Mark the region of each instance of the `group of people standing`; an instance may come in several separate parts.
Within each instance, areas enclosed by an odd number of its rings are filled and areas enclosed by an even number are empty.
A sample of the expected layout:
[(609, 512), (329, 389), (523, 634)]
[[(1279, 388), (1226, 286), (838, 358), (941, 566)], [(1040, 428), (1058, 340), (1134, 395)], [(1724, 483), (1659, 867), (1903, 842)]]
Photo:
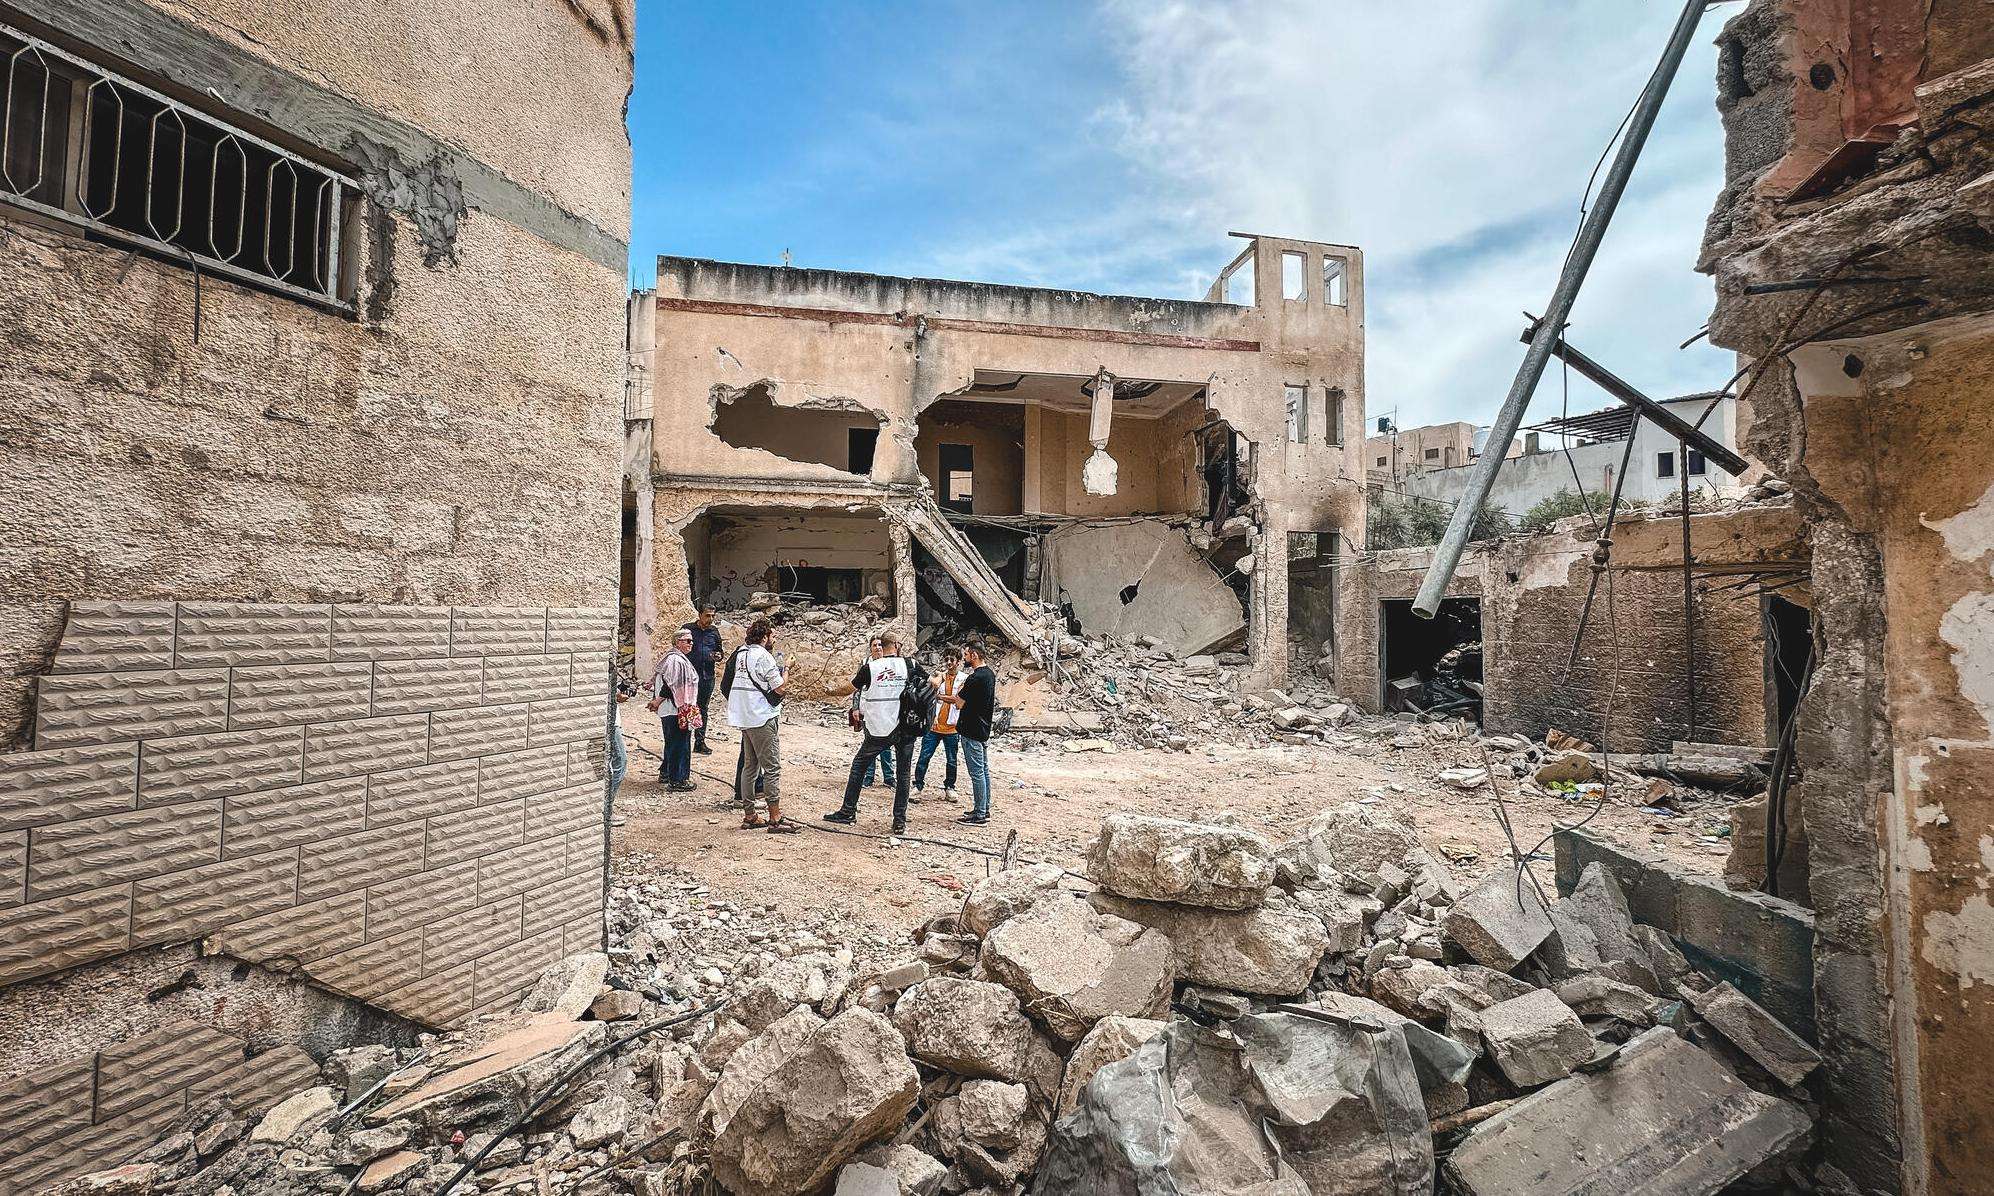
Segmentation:
[[(826, 822), (850, 824), (857, 820), (860, 791), (877, 768), (894, 790), (891, 832), (905, 833), (910, 792), (923, 790), (931, 760), (939, 749), (945, 756), (944, 793), (954, 795), (959, 757), (971, 784), (971, 806), (957, 821), (978, 826), (990, 820), (988, 745), (995, 713), (996, 680), (979, 643), (970, 640), (944, 655), (936, 678), (903, 653), (898, 632), (886, 631), (873, 637), (868, 655), (849, 684), (852, 726), (864, 734), (851, 765), (841, 807), (822, 816)], [(705, 734), (707, 706), (716, 689), (724, 694), (727, 722), (741, 738), (733, 791), (743, 813), (742, 828), (794, 834), (800, 826), (781, 814), (780, 716), (789, 681), (772, 620), (757, 617), (748, 627), (744, 644), (721, 665), (722, 645), (711, 605), (701, 605), (696, 620), (683, 626), (651, 678), (649, 708), (661, 716), (665, 742), (661, 779), (668, 791), (690, 791), (691, 755), (711, 753)], [(757, 797), (766, 802), (766, 815), (757, 812)]]

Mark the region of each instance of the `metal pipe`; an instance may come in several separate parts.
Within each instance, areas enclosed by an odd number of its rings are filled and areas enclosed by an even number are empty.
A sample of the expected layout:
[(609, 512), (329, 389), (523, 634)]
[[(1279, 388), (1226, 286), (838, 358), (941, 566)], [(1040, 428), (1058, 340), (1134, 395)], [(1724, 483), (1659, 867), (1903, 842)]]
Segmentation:
[(1580, 228), (1542, 321), (1496, 418), (1489, 440), (1492, 449), (1479, 459), (1411, 607), (1420, 617), (1434, 618), (1470, 535), (1475, 516), (1488, 497), (1503, 459), (1503, 448), (1514, 438), (1550, 355), (1552, 344), (1562, 332), (1578, 294), (1706, 6), (1707, 0), (1687, 0), (1658, 64), (1634, 108), (1615, 157), (1601, 184), (1598, 198)]
[[(1735, 476), (1744, 474), (1750, 466), (1742, 457), (1709, 435), (1700, 431), (1702, 420), (1715, 408), (1715, 399), (1695, 424), (1691, 424), (1660, 403), (1647, 396), (1560, 337), (1553, 345), (1551, 354), (1616, 399), (1645, 415), (1667, 432), (1687, 441), (1727, 472)], [(1525, 330), (1522, 340), (1527, 343), (1532, 339), (1536, 324)]]

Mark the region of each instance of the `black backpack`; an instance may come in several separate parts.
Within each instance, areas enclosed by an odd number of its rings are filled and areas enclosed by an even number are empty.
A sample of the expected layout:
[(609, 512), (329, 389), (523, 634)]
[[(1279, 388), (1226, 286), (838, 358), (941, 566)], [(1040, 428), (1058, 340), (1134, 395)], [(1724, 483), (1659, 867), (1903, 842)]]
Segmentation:
[(900, 741), (909, 743), (919, 740), (933, 724), (937, 713), (938, 691), (926, 672), (911, 659), (907, 659), (908, 677), (900, 697), (899, 724), (897, 736)]
[[(734, 688), (737, 664), (747, 645), (735, 649), (728, 658), (723, 671), (720, 688), (723, 695), (731, 695)], [(783, 700), (782, 696), (771, 692), (763, 687), (750, 672), (745, 675), (755, 690), (761, 694), (771, 707), (778, 707)]]

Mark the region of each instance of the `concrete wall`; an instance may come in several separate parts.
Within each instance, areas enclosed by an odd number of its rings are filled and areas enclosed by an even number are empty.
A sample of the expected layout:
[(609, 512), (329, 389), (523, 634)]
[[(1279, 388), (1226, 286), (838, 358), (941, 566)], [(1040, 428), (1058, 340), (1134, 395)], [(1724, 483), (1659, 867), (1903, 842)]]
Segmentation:
[(1024, 512), (1027, 420), (1031, 418), (1025, 405), (969, 403), (946, 400), (930, 408), (921, 420), (917, 444), (920, 473), (929, 482), (929, 491), (941, 502), (945, 482), (939, 468), (939, 445), (946, 443), (968, 445), (972, 452), (973, 480), (972, 513), (982, 515), (1012, 515)]
[(693, 543), (704, 544), (703, 555), (693, 556), (695, 592), (723, 609), (744, 607), (753, 593), (770, 588), (769, 567), (777, 565), (863, 570), (866, 592), (891, 597), (891, 545), (886, 527), (879, 514), (838, 514), (798, 511), (774, 514), (708, 516)]
[[(1559, 448), (1514, 456), (1503, 464), (1491, 493), (1491, 501), (1501, 509), (1519, 517), (1537, 503), (1562, 490), (1575, 492), (1574, 471), (1589, 494), (1610, 495), (1626, 449), (1626, 440), (1573, 446), (1568, 454)], [(1683, 466), (1675, 439), (1645, 419), (1638, 427), (1623, 496), (1627, 499), (1655, 505), (1679, 497)], [(1465, 492), (1471, 467), (1422, 472), (1403, 481), (1406, 493), (1456, 503)], [(1703, 427), (1722, 443), (1734, 448), (1735, 416), (1733, 400), (1720, 400)], [(1737, 489), (1740, 482), (1710, 462), (1703, 477), (1690, 477), (1692, 491), (1712, 496)], [(1710, 401), (1691, 399), (1664, 404), (1693, 423)], [(1657, 453), (1676, 453), (1676, 476), (1657, 477)]]
[[(117, 1107), (126, 1095), (169, 1098), (174, 1056), (147, 1048), (153, 1071), (102, 1067), (142, 1018), (147, 992), (103, 971), (136, 943), (180, 944), (226, 929), (213, 950), (301, 962), (315, 980), (442, 1020), (494, 998), (600, 926), (600, 891), (579, 854), (574, 890), (532, 925), (517, 893), (508, 923), (476, 886), (519, 846), (560, 855), (514, 873), (529, 888), (567, 882), (566, 835), (601, 837), (601, 787), (579, 713), (602, 700), (606, 669), (526, 659), (608, 651), (605, 611), (616, 601), (617, 405), (630, 156), (620, 113), (631, 80), (630, 9), (620, 2), (524, 5), (499, 18), (476, 2), (150, 5), (139, 0), (22, 0), (11, 7), (87, 59), (113, 50), (125, 69), (359, 179), (358, 294), (352, 314), (305, 305), (121, 249), (0, 214), (0, 327), (6, 330), (0, 437), (10, 446), (0, 494), (0, 740), (23, 748), (0, 762), (7, 779), (0, 931), (9, 979), (41, 975), (46, 1008), (102, 983), (133, 1015), (100, 1019), (45, 1065), (97, 1077), (90, 1121), (70, 1112), (35, 1150), (69, 1168), (113, 1160), (140, 1130)], [(528, 825), (521, 793), (500, 799), (461, 759), (431, 763), (432, 721), (450, 721), (457, 742), (532, 751), (532, 702), (558, 702), (571, 716), (542, 740), (580, 796), (559, 805), (562, 830)], [(341, 612), (410, 607), (428, 647), (406, 653), (375, 645), (331, 655)], [(457, 779), (422, 799), (368, 820), (376, 773), (436, 767)], [(520, 665), (516, 695), (498, 675), (487, 706), (483, 653), (451, 644), (458, 623), (511, 630), (492, 639)], [(424, 691), (417, 660), (436, 660), (437, 708), (376, 709), (376, 676)], [(217, 1027), (244, 970), (217, 975), (201, 1024)], [(426, 968), (424, 929), (449, 925), (460, 935)], [(57, 642), (98, 644), (88, 670)], [(0, 1039), (39, 1032), (36, 1023), (9, 1021)]]
[[(919, 415), (931, 402), (969, 387), (977, 370), (1088, 377), (1105, 368), (1120, 377), (1198, 382), (1206, 386), (1210, 409), (1256, 445), (1253, 479), (1262, 508), (1255, 577), (1253, 653), (1263, 681), (1286, 676), (1284, 539), (1288, 530), (1353, 529), (1362, 525), (1363, 499), (1358, 451), (1363, 405), (1363, 284), (1361, 251), (1263, 237), (1255, 243), (1260, 291), (1253, 306), (1092, 295), (1075, 292), (663, 258), (659, 265), (656, 345), (648, 372), (655, 383), (652, 476), (657, 485), (754, 494), (762, 504), (782, 505), (790, 494), (857, 494), (890, 504), (890, 485), (920, 486)], [(727, 445), (709, 430), (714, 393), (765, 385), (777, 406), (856, 405), (885, 419), (872, 477), (858, 481), (837, 469)], [(1116, 456), (1125, 490), (1109, 501), (1079, 494), (1080, 453), (1069, 436), (1048, 435), (1042, 470), (1022, 483), (1026, 506), (1036, 486), (1048, 510), (1058, 489), (1076, 514), (1196, 507), (1185, 454), (1160, 476), (1151, 464), (1163, 438), (1177, 439), (1174, 426), (1117, 419), (1113, 433), (1129, 442)], [(1345, 395), (1341, 445), (1313, 435), (1307, 444), (1284, 443), (1283, 383), (1306, 383), (1317, 396), (1339, 386)], [(1279, 291), (1279, 254), (1288, 249), (1308, 254), (1311, 297), (1286, 301)], [(1316, 281), (1324, 253), (1345, 257), (1350, 267), (1346, 305), (1322, 303)], [(659, 552), (648, 584), (661, 595), (683, 586), (666, 553)], [(1052, 477), (1054, 441), (1069, 444), (1063, 477)], [(660, 543), (672, 517), (660, 512), (654, 520)]]

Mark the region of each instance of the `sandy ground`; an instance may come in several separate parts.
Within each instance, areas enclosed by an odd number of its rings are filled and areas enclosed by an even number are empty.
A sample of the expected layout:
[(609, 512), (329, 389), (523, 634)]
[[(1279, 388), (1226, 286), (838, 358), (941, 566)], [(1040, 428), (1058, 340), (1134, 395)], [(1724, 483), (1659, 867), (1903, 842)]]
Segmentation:
[[(1482, 763), (1475, 745), (1449, 743), (1364, 757), (1321, 746), (1090, 751), (1044, 750), (1028, 755), (1002, 736), (992, 742), (993, 819), (977, 828), (954, 821), (968, 805), (965, 775), (954, 802), (941, 793), (943, 757), (937, 752), (925, 795), (915, 794), (908, 840), (885, 842), (892, 792), (883, 786), (863, 791), (857, 833), (834, 833), (819, 817), (837, 806), (858, 735), (811, 708), (787, 715), (782, 733), (784, 813), (807, 826), (802, 834), (781, 836), (740, 829), (730, 792), (737, 742), (724, 726), (711, 734), (714, 755), (694, 757), (695, 793), (666, 793), (658, 783), (659, 724), (633, 702), (624, 709), (626, 736), (636, 750), (620, 793), (613, 842), (619, 875), (640, 875), (654, 862), (693, 874), (718, 898), (798, 913), (837, 908), (881, 933), (898, 934), (960, 905), (960, 889), (997, 865), (989, 858), (919, 838), (1002, 852), (1015, 833), (1014, 858), (1052, 862), (1079, 872), (1083, 847), (1104, 814), (1120, 811), (1193, 818), (1214, 811), (1233, 810), (1246, 825), (1277, 839), (1293, 834), (1319, 810), (1368, 797), (1409, 815), (1428, 843), (1448, 857), (1458, 878), (1469, 881), (1505, 861), (1508, 849), (1486, 793), (1465, 793), (1435, 779), (1442, 768)], [(1727, 849), (1700, 840), (1725, 822), (1724, 806), (1713, 802), (1666, 821), (1632, 807), (1609, 804), (1589, 825), (1612, 840), (1711, 873), (1720, 872)], [(1552, 798), (1517, 796), (1508, 802), (1520, 845), (1527, 848), (1591, 808)], [(1552, 866), (1546, 846), (1540, 873), (1548, 885)]]

